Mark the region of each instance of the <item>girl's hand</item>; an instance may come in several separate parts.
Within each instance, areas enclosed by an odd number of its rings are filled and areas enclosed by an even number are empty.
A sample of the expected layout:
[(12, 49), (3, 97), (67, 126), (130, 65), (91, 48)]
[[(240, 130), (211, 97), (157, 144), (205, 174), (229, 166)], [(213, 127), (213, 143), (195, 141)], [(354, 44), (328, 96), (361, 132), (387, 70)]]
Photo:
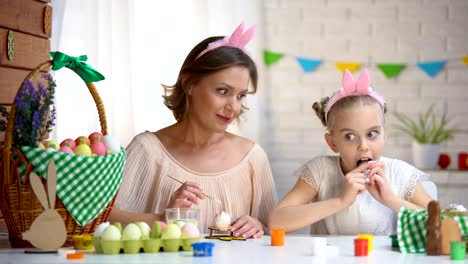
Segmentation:
[(250, 216), (246, 215), (243, 216), (238, 218), (239, 219), (234, 220), (231, 226), (231, 230), (234, 232), (234, 236), (241, 236), (245, 238), (261, 238), (264, 234), (263, 228), (262, 225), (259, 220)]
[(199, 199), (203, 199), (206, 197), (202, 193), (203, 191), (199, 185), (193, 182), (185, 182), (182, 186), (175, 191), (172, 196), (169, 203), (168, 208), (190, 208), (194, 204), (198, 204)]
[(391, 201), (395, 199), (395, 195), (392, 190), (387, 178), (385, 174), (385, 166), (383, 162), (372, 163), (374, 166), (371, 170), (368, 175), (370, 182), (367, 187), (367, 189), (369, 192), (376, 200), (385, 205), (388, 206)]
[(365, 176), (362, 172), (370, 166), (366, 164), (355, 169), (349, 172), (345, 176), (345, 182), (344, 180), (342, 191), (339, 197), (343, 204), (347, 207), (353, 204), (358, 194), (362, 193), (366, 189), (365, 180)]

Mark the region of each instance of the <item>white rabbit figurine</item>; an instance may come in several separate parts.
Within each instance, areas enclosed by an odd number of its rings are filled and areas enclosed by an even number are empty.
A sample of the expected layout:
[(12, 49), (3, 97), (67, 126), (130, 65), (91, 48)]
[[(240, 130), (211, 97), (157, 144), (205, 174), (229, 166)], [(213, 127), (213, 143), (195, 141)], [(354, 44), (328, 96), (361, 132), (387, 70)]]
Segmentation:
[(32, 171), (30, 175), (30, 183), (33, 190), (41, 204), (45, 209), (32, 223), (29, 230), (22, 233), (23, 239), (29, 240), (31, 244), (37, 248), (45, 250), (55, 250), (61, 247), (65, 243), (67, 236), (67, 231), (63, 220), (59, 213), (55, 209), (56, 187), (56, 167), (53, 161), (50, 161), (48, 166), (47, 179), (48, 198), (47, 200), (46, 192), (39, 176)]

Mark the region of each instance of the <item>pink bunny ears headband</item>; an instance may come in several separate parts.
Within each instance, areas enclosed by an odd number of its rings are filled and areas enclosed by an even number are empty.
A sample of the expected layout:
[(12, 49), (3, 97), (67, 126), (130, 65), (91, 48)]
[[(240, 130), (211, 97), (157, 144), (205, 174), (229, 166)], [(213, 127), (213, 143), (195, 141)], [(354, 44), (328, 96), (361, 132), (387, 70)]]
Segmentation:
[(247, 53), (245, 47), (252, 38), (256, 30), (256, 26), (251, 27), (244, 32), (244, 25), (242, 22), (235, 30), (230, 37), (228, 35), (222, 39), (213, 42), (208, 44), (207, 48), (200, 53), (196, 58), (197, 59), (206, 53), (210, 51), (218, 48), (224, 46), (236, 47)]
[(326, 120), (328, 113), (334, 104), (341, 99), (346, 97), (367, 95), (373, 97), (384, 109), (385, 99), (370, 87), (370, 78), (368, 70), (364, 69), (356, 83), (350, 71), (346, 69), (344, 74), (342, 83), (343, 87), (338, 90), (331, 98), (324, 109), (325, 115)]

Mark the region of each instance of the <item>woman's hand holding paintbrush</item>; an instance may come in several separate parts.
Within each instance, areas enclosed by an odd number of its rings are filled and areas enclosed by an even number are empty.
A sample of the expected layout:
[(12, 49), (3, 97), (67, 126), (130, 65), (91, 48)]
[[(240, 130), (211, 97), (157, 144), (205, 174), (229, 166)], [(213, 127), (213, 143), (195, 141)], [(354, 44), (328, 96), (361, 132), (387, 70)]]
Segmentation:
[(169, 206), (171, 208), (189, 208), (194, 204), (198, 205), (199, 199), (203, 199), (206, 197), (211, 199), (219, 203), (221, 203), (219, 200), (203, 192), (201, 186), (196, 183), (188, 181), (187, 182), (183, 182), (178, 179), (168, 175), (168, 177), (175, 181), (183, 185), (173, 193)]

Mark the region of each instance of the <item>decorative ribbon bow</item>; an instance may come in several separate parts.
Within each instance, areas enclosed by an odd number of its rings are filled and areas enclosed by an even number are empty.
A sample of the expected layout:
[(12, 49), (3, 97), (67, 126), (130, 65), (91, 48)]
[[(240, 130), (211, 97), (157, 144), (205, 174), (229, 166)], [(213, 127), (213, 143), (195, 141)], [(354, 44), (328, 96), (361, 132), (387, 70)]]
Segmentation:
[(78, 57), (73, 57), (63, 53), (59, 52), (50, 52), (53, 61), (52, 70), (58, 70), (64, 67), (68, 68), (75, 71), (84, 81), (85, 83), (94, 82), (100, 81), (106, 79), (103, 75), (93, 68), (84, 62), (88, 59), (86, 55), (82, 55)]

